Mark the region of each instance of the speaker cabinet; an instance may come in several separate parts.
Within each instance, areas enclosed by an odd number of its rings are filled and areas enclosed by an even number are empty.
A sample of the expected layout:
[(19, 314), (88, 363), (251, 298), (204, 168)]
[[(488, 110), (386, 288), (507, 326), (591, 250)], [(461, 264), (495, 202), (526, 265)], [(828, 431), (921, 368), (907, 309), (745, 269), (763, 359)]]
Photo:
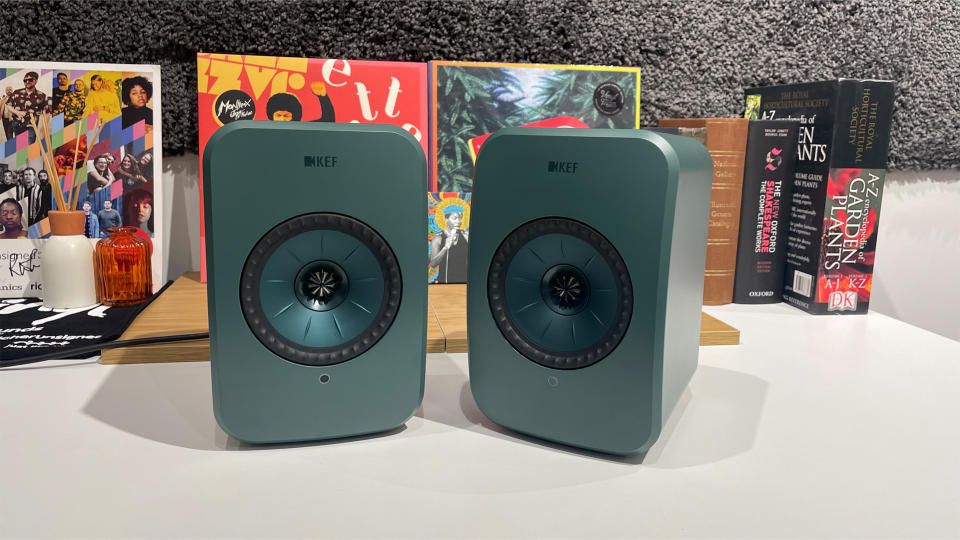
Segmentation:
[(239, 440), (257, 443), (311, 440), (367, 434), (396, 428), (410, 418), (421, 402), (424, 384), (427, 292), (424, 276), (426, 225), (426, 167), (423, 151), (413, 137), (397, 127), (376, 125), (237, 121), (221, 128), (210, 140), (203, 157), (212, 381), (215, 416), (222, 429)]
[(522, 433), (586, 449), (624, 455), (646, 451), (657, 439), (664, 421), (696, 369), (713, 160), (703, 145), (687, 137), (628, 130), (507, 128), (496, 132), (484, 145), (478, 159), (473, 198), (468, 284), (468, 341), (471, 390), (481, 411), (496, 423)]

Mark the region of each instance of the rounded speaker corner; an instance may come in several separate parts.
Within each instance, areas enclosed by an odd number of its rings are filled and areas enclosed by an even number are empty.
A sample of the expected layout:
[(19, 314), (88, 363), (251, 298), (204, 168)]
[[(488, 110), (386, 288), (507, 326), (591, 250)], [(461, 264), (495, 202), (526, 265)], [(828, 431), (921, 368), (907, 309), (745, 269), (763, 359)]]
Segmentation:
[(402, 411), (404, 411), (402, 414), (398, 415), (396, 419), (388, 423), (388, 427), (387, 427), (381, 431), (388, 431), (402, 427), (415, 415), (422, 405), (424, 390), (423, 392), (424, 386), (421, 384), (419, 393), (417, 398), (411, 406), (403, 407)]
[[(645, 147), (656, 156), (663, 160), (666, 167), (672, 171), (679, 171), (679, 166), (681, 155), (676, 146), (675, 143), (679, 142), (684, 143), (683, 139), (688, 139), (693, 142), (696, 143), (692, 138), (686, 136), (663, 133), (644, 130), (640, 130), (637, 137), (633, 138), (633, 144), (638, 145), (641, 149)], [(651, 156), (637, 151), (637, 155), (644, 155), (643, 159), (649, 160)]]
[(223, 144), (237, 133), (253, 129), (262, 129), (265, 121), (247, 120), (238, 120), (224, 125), (219, 128), (212, 134), (205, 147), (204, 155), (206, 156), (211, 150), (215, 151), (217, 147)]
[(655, 440), (653, 442), (633, 448), (623, 449), (600, 450), (601, 452), (616, 456), (627, 457), (635, 456), (646, 453), (655, 441)]
[(478, 390), (472, 379), (468, 383), (468, 388), (475, 404), (480, 413), (486, 418), (492, 422), (503, 427), (512, 428), (503, 422), (501, 418), (496, 414), (490, 406), (490, 403), (485, 396), (485, 392), (482, 388)]
[[(416, 162), (416, 166), (423, 166), (424, 181), (426, 184), (426, 155), (423, 147), (420, 142), (408, 131), (398, 126), (387, 124), (376, 124), (374, 133), (400, 141), (400, 145), (407, 147), (403, 152), (408, 152), (412, 160)], [(368, 125), (360, 124), (361, 126), (372, 127), (372, 125)]]
[(668, 170), (672, 172), (671, 176), (677, 177), (685, 170), (706, 169), (712, 172), (713, 168), (713, 160), (709, 152), (703, 144), (692, 137), (683, 135), (646, 131), (643, 140), (656, 147), (664, 160)]
[(230, 437), (239, 441), (250, 444), (264, 444), (277, 441), (267, 440), (252, 433), (248, 433), (242, 428), (238, 429), (238, 426), (234, 426), (227, 418), (223, 411), (218, 407), (214, 407), (214, 416), (219, 428)]
[(505, 127), (495, 131), (491, 136), (486, 139), (481, 147), (476, 159), (476, 168), (479, 168), (483, 156), (495, 153), (495, 149), (500, 146), (501, 141), (510, 139), (523, 133), (522, 129), (529, 129), (531, 128)]
[(382, 124), (378, 127), (381, 127), (385, 133), (390, 133), (403, 139), (409, 143), (413, 148), (422, 150), (421, 143), (416, 138), (416, 137), (407, 130), (401, 127), (390, 124)]
[(624, 447), (619, 447), (609, 452), (617, 455), (628, 456), (640, 454), (646, 452), (659, 440), (662, 430), (661, 422), (656, 420), (651, 423), (649, 430), (644, 433), (638, 433), (634, 440), (632, 440)]

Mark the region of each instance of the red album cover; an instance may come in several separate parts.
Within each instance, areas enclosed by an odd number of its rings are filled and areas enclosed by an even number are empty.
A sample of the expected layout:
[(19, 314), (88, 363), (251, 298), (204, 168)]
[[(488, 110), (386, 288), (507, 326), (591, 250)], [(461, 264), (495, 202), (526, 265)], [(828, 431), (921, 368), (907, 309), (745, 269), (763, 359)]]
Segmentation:
[[(202, 167), (204, 149), (209, 139), (221, 125), (238, 120), (309, 121), (375, 123), (396, 125), (410, 132), (421, 144), (426, 155), (428, 118), (427, 99), (427, 63), (390, 62), (197, 53), (200, 163)], [(206, 282), (205, 239), (203, 224), (203, 203), (201, 190), (200, 206), (201, 218), (201, 280)]]
[[(569, 116), (559, 116), (556, 117), (521, 125), (520, 127), (562, 128), (589, 128), (590, 126), (584, 122), (576, 118)], [(482, 144), (494, 133), (487, 133), (469, 140), (471, 158), (475, 163)]]

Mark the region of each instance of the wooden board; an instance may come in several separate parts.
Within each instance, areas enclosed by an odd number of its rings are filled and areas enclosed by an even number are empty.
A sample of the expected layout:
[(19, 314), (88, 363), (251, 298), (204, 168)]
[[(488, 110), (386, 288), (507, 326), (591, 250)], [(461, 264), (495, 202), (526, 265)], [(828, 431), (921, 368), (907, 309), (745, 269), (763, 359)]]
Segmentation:
[(446, 352), (450, 353), (459, 352), (467, 352), (466, 288), (466, 284), (434, 284), (429, 286), (430, 305), (435, 309), (441, 327), (446, 337)]
[[(175, 281), (162, 295), (154, 300), (134, 321), (119, 339), (122, 340), (178, 334), (203, 333), (208, 332), (206, 285), (199, 281), (199, 272), (188, 272)], [(101, 362), (105, 364), (199, 361), (209, 361), (209, 339), (188, 342), (157, 344), (126, 348), (109, 349), (102, 352)], [(445, 338), (434, 311), (428, 305), (426, 349), (428, 353), (442, 353), (445, 349)]]
[[(157, 298), (136, 318), (119, 339), (122, 340), (180, 334), (203, 333), (208, 332), (206, 287), (199, 279), (199, 272), (188, 272), (175, 281), (161, 296)], [(166, 362), (183, 361), (209, 361), (209, 340), (196, 341), (148, 345), (137, 347), (110, 349), (102, 351), (101, 362), (105, 364)]]
[[(207, 301), (205, 284), (199, 283), (199, 272), (188, 272), (181, 277), (143, 311), (120, 338), (122, 340), (169, 335), (207, 332)], [(430, 286), (427, 319), (427, 353), (447, 352), (452, 353), (467, 352), (466, 284), (436, 284)], [(103, 364), (202, 361), (209, 361), (209, 340), (199, 340), (188, 342), (159, 344), (128, 348), (103, 350), (101, 360)], [(740, 331), (704, 313), (702, 313), (700, 345), (737, 345)]]
[[(446, 353), (467, 352), (466, 289), (466, 284), (448, 284), (440, 285), (436, 284), (430, 286), (429, 292), (431, 304), (436, 311), (442, 329), (446, 337)], [(701, 313), (701, 323), (700, 346), (725, 345), (739, 345), (740, 332), (735, 328), (705, 313)]]
[(740, 341), (740, 331), (737, 329), (707, 314), (702, 312), (701, 317), (700, 342), (700, 346), (729, 345), (737, 345)]
[(426, 353), (441, 353), (445, 351), (446, 343), (445, 336), (436, 313), (432, 306), (428, 301), (427, 326), (427, 336)]

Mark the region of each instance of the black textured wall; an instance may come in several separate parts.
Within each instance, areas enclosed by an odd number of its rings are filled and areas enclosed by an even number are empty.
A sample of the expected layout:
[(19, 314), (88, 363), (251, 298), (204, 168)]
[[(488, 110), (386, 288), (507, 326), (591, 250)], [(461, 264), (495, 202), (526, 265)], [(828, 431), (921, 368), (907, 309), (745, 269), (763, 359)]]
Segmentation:
[(368, 2), (185, 2), (160, 0), (148, 2), (1, 2), (4, 32), (0, 32), (0, 58), (14, 60), (156, 63), (162, 66), (164, 151), (169, 154), (197, 150), (195, 53), (199, 51), (321, 57), (423, 61), (434, 59), (634, 65), (642, 67), (642, 121), (651, 125), (660, 116), (725, 116), (742, 114), (742, 90), (745, 86), (844, 77), (892, 78), (899, 84), (889, 168), (960, 168), (960, 8), (951, 0), (864, 0), (860, 1), (792, 0), (620, 2), (615, 0), (438, 2), (427, 0)]

